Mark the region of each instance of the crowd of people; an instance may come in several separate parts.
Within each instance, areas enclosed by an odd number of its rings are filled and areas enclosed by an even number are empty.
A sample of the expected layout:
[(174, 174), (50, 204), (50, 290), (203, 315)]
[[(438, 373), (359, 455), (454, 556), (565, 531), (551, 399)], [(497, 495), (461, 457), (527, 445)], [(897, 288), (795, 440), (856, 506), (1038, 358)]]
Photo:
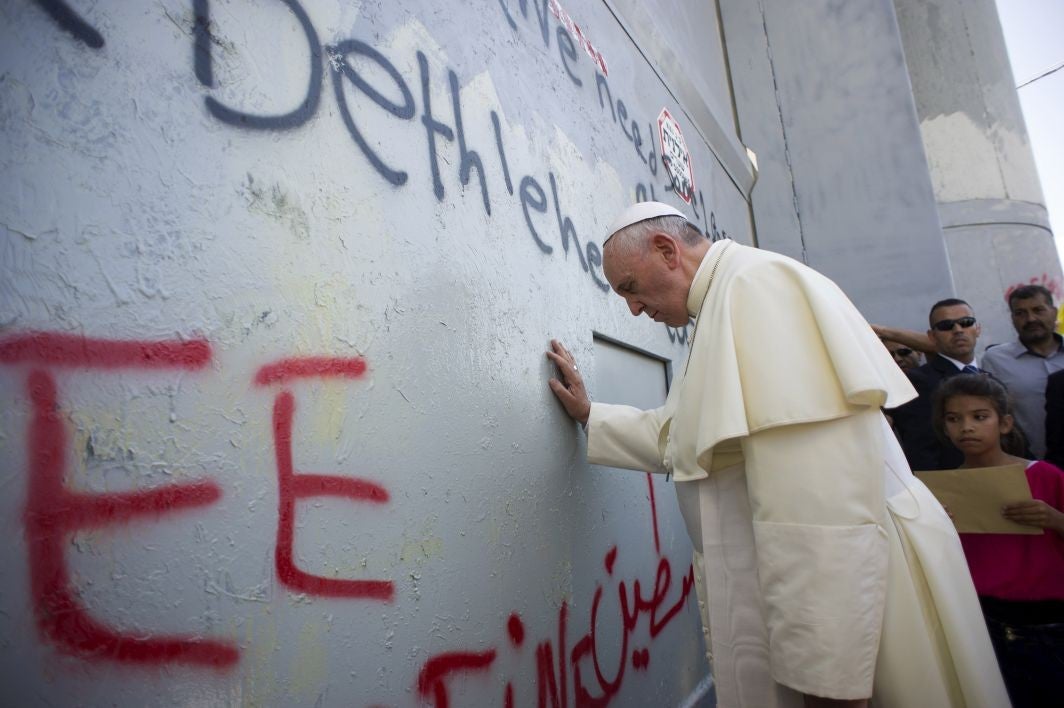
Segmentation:
[(927, 334), (883, 326), (872, 326), (899, 367), (906, 373), (919, 396), (896, 408), (885, 410), (913, 471), (994, 467), (1016, 463), (1023, 464), (1032, 499), (1002, 505), (1001, 516), (1013, 522), (1042, 529), (1041, 535), (961, 533), (961, 541), (1011, 701), (1015, 707), (1057, 705), (1064, 675), (1064, 470), (1064, 338), (1056, 332), (1057, 312), (1050, 290), (1033, 284), (1009, 292), (1008, 303), (1017, 340), (989, 347), (977, 357), (980, 325), (969, 303), (957, 298), (942, 300), (931, 306)]

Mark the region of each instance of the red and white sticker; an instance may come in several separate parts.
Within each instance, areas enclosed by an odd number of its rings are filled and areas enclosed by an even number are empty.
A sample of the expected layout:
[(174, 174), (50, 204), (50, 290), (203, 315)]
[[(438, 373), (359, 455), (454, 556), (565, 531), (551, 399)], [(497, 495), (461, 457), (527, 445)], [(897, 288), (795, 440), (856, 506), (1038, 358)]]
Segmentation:
[(558, 0), (549, 0), (549, 10), (553, 15), (566, 29), (577, 44), (582, 47), (587, 54), (601, 71), (604, 76), (608, 76), (608, 70), (606, 62), (603, 56), (587, 37), (582, 29), (575, 22), (566, 10), (562, 8)]
[(690, 204), (695, 190), (695, 182), (691, 158), (679, 124), (665, 107), (658, 116), (658, 123), (662, 162), (671, 180), (673, 188), (680, 198)]

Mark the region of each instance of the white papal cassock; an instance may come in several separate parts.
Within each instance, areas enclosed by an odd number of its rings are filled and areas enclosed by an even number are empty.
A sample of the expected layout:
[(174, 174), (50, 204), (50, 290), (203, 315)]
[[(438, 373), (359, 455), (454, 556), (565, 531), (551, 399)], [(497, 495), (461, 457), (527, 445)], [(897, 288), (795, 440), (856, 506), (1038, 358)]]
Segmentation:
[(873, 705), (893, 708), (1000, 707), (1009, 705), (957, 534), (940, 505), (913, 475), (880, 410), (912, 399), (916, 393), (855, 307), (833, 282), (790, 258), (721, 240), (711, 246), (693, 282), (687, 309), (697, 319), (687, 365), (661, 408), (645, 412), (631, 407), (593, 403), (587, 428), (589, 462), (611, 466), (673, 473), (682, 512), (694, 546), (703, 555), (714, 679), (720, 708), (801, 706), (800, 693), (855, 699), (873, 695)]

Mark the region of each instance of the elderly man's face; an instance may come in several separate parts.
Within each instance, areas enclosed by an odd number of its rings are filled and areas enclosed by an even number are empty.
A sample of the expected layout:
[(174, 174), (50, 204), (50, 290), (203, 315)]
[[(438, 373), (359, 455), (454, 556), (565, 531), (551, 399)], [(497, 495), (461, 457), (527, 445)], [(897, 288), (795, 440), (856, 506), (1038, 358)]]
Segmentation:
[(607, 243), (603, 256), (603, 272), (615, 292), (625, 299), (633, 316), (644, 314), (656, 321), (675, 327), (682, 327), (688, 323), (689, 317), (686, 304), (690, 283), (684, 281), (682, 273), (674, 267), (670, 267), (670, 255), (652, 246), (646, 250), (638, 249), (634, 252), (626, 252)]
[(882, 340), (885, 347), (890, 353), (895, 362), (903, 371), (907, 371), (916, 368), (920, 365), (919, 353), (903, 344), (890, 340)]
[(1045, 341), (1052, 336), (1056, 325), (1057, 309), (1049, 304), (1043, 295), (1035, 295), (1034, 297), (1025, 299), (1018, 298), (1011, 301), (1010, 305), (1012, 322), (1021, 342), (1025, 344), (1035, 344)]
[(972, 310), (967, 305), (951, 305), (936, 309), (931, 318), (931, 329), (927, 330), (939, 353), (962, 362), (969, 362), (974, 354), (977, 340), (982, 328), (975, 320)]

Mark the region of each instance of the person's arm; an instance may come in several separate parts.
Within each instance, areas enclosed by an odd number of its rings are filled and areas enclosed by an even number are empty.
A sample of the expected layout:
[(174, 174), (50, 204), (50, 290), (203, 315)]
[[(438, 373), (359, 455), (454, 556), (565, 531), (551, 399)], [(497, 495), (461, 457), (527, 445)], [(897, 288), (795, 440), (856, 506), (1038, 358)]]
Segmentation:
[(588, 462), (643, 471), (663, 473), (668, 472), (662, 465), (658, 444), (662, 422), (661, 409), (644, 411), (631, 406), (591, 403), (573, 355), (558, 340), (552, 340), (547, 356), (557, 365), (561, 379), (550, 378), (549, 386), (571, 418), (582, 423), (588, 436)]
[[(886, 517), (883, 486), (883, 428), (877, 410), (832, 421), (779, 427), (752, 434), (743, 440), (762, 600), (768, 630), (770, 667), (775, 680), (808, 696), (806, 706), (860, 705), (871, 696), (885, 605), (888, 546), (884, 525)], [(824, 703), (821, 698), (852, 703)]]
[(1064, 514), (1042, 500), (1033, 499), (1026, 501), (1010, 504), (1003, 507), (1002, 514), (1005, 518), (1020, 524), (1054, 531), (1059, 535), (1064, 536)]
[(921, 332), (905, 329), (872, 324), (873, 331), (882, 339), (887, 339), (899, 343), (926, 354), (935, 354), (936, 350), (934, 345), (925, 332)]
[(593, 403), (586, 431), (588, 436), (587, 459), (590, 463), (663, 474), (670, 471), (663, 466), (659, 443), (662, 424), (662, 409), (642, 410), (630, 406)]

